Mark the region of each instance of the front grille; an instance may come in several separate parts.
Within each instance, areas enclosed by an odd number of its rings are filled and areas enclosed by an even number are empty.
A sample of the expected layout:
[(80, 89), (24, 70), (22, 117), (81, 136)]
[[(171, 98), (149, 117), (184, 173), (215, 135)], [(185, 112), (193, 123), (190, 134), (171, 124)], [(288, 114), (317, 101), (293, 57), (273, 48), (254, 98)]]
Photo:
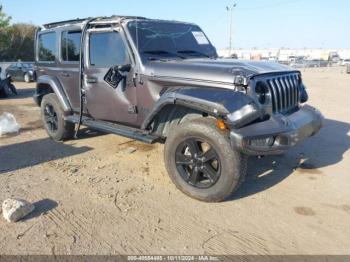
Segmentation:
[(299, 105), (300, 96), (299, 95), (299, 88), (301, 79), (299, 74), (287, 74), (289, 75), (276, 76), (267, 78), (266, 82), (268, 85), (271, 95), (273, 110), (274, 113), (285, 113), (294, 109)]

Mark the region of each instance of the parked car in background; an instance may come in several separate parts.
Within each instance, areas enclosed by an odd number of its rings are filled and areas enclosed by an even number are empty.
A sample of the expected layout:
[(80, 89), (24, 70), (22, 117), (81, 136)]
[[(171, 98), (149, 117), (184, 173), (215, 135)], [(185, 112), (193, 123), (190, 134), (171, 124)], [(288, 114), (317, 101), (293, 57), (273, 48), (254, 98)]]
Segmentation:
[(338, 64), (340, 61), (340, 57), (338, 53), (336, 52), (330, 52), (328, 58), (329, 65), (330, 64)]
[(307, 67), (327, 67), (328, 65), (328, 61), (326, 61), (322, 59), (314, 59), (312, 60), (308, 60), (306, 64), (307, 64)]
[(5, 70), (6, 74), (7, 77), (11, 77), (12, 80), (21, 81), (27, 82), (28, 83), (35, 80), (35, 74), (34, 67), (33, 63), (29, 63), (17, 62), (19, 63), (14, 63), (12, 64)]
[(296, 63), (292, 63), (289, 65), (293, 68), (305, 68), (306, 66), (306, 64), (302, 62), (294, 62)]
[(327, 67), (328, 65), (328, 61), (321, 59), (315, 59), (309, 60), (299, 59), (295, 61), (290, 63), (290, 66), (294, 68), (310, 68)]
[(350, 65), (350, 59), (344, 59), (343, 61), (342, 59), (341, 66), (345, 66)]
[(289, 65), (294, 68), (303, 68), (307, 67), (307, 61), (303, 60), (297, 60), (295, 61), (290, 63)]
[(282, 65), (290, 65), (289, 61), (278, 60), (277, 63), (281, 64)]

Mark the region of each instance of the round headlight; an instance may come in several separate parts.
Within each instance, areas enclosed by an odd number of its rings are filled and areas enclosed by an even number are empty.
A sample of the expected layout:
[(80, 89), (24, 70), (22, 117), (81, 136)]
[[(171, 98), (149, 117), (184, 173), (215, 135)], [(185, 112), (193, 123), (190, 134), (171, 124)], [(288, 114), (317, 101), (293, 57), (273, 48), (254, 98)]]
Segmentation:
[(267, 103), (268, 99), (269, 88), (267, 86), (264, 82), (259, 82), (256, 84), (255, 91), (258, 98), (259, 103), (263, 104)]

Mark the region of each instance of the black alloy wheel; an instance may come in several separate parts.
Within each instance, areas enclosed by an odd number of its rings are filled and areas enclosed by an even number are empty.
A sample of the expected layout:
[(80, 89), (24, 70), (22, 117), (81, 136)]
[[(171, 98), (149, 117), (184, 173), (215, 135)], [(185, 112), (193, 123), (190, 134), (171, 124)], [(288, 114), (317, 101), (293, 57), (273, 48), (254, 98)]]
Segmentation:
[(175, 160), (177, 169), (182, 178), (189, 184), (194, 187), (203, 189), (212, 187), (219, 180), (221, 173), (221, 166), (219, 157), (216, 151), (211, 145), (196, 138), (189, 138), (182, 143), (177, 147)]
[(44, 96), (41, 102), (41, 116), (43, 124), (48, 134), (53, 140), (58, 141), (63, 141), (72, 138), (74, 134), (75, 126), (74, 124), (69, 122), (65, 121), (65, 112), (63, 111), (59, 101), (56, 95), (51, 93)]
[(46, 104), (45, 106), (44, 113), (44, 117), (46, 125), (50, 132), (55, 133), (57, 132), (58, 128), (58, 118), (54, 108), (51, 104)]
[(179, 190), (191, 197), (202, 201), (211, 202), (220, 202), (230, 197), (239, 187), (243, 183), (246, 172), (247, 162), (247, 157), (232, 147), (228, 132), (218, 129), (214, 118), (205, 118), (201, 117), (192, 119), (173, 126), (166, 139), (164, 150), (165, 165), (171, 179)]

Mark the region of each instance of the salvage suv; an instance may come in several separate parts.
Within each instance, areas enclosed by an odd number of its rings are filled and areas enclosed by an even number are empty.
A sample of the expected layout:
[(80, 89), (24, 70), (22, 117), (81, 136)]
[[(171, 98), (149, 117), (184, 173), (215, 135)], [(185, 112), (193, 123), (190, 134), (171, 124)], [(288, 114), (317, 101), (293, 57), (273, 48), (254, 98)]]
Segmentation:
[(150, 143), (165, 143), (164, 155), (166, 167), (171, 179), (180, 190), (191, 197), (204, 201), (213, 202), (225, 200), (236, 191), (245, 178), (248, 156), (257, 156), (280, 154), (318, 132), (322, 125), (323, 117), (316, 109), (303, 104), (309, 99), (299, 71), (275, 63), (219, 59), (216, 50), (199, 26), (189, 23), (148, 19), (141, 17), (128, 17), (114, 16), (65, 21), (43, 25), (36, 33), (36, 61), (37, 83), (34, 99), (41, 108), (42, 120), (49, 136), (58, 142), (76, 136), (81, 125), (94, 129)]

